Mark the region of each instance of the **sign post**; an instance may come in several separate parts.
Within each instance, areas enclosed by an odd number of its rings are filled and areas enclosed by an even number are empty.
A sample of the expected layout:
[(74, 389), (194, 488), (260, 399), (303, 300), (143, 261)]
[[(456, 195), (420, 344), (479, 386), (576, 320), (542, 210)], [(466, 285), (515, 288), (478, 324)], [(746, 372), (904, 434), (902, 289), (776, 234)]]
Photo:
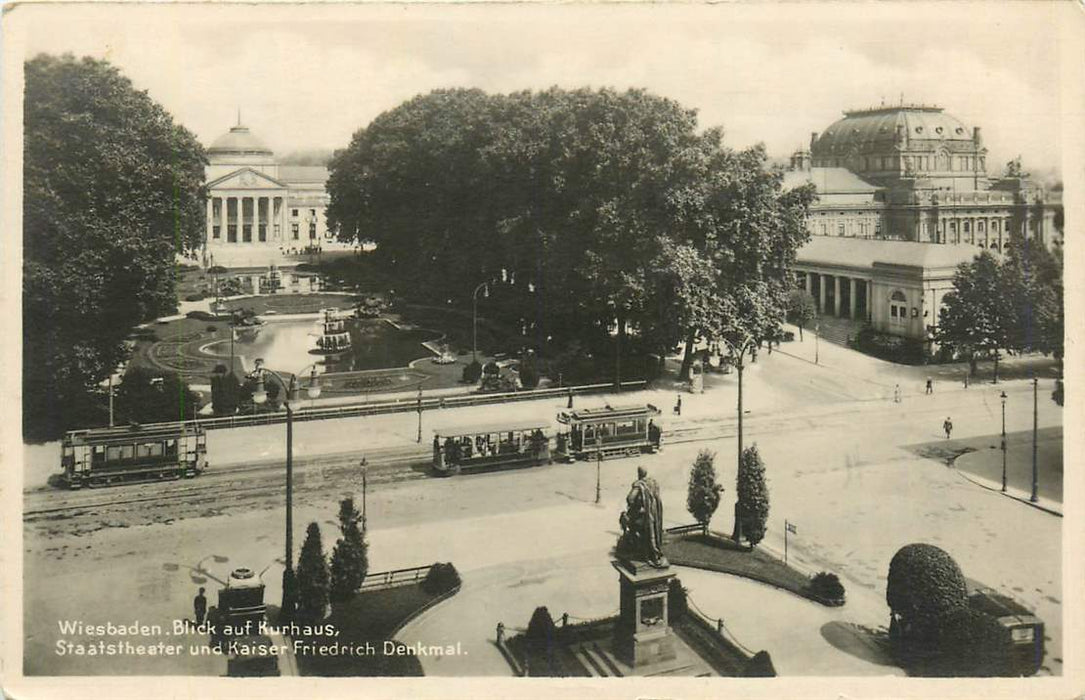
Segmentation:
[(784, 562), (786, 566), (788, 559), (788, 533), (797, 534), (797, 529), (795, 524), (791, 523), (785, 519), (785, 541)]

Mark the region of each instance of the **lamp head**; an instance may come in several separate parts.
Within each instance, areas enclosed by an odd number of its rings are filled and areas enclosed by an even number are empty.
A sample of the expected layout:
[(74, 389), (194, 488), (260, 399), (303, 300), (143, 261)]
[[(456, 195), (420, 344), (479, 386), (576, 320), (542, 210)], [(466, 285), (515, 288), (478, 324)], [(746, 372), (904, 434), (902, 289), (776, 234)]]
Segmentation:
[(315, 365), (311, 370), (310, 381), (307, 390), (308, 397), (311, 399), (317, 399), (321, 394), (322, 388)]

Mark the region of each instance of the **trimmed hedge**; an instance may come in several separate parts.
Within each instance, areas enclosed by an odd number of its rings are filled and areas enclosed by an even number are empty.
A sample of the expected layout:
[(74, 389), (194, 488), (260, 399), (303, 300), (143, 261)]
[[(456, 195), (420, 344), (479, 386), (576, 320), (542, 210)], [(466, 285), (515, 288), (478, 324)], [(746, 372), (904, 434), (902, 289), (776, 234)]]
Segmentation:
[(845, 597), (845, 589), (836, 574), (822, 571), (812, 577), (810, 584), (810, 591), (812, 595), (820, 599), (834, 602), (838, 601), (842, 602)]
[(688, 604), (687, 593), (678, 578), (672, 578), (669, 583), (667, 604), (668, 610), (669, 623), (672, 624), (682, 619), (688, 612)]
[(1011, 666), (1010, 651), (1012, 647), (1010, 632), (992, 615), (967, 607), (952, 610), (942, 622), (938, 648), (941, 653), (940, 665), (943, 675), (988, 677), (1014, 675)]
[(216, 315), (200, 310), (195, 310), (187, 313), (185, 317), (202, 321), (213, 321), (218, 319)]
[(438, 563), (432, 565), (421, 585), (424, 591), (431, 595), (441, 595), (455, 588), (461, 584), (461, 579), (456, 569), (452, 563)]
[(892, 362), (907, 364), (924, 364), (926, 360), (925, 344), (917, 339), (903, 337), (877, 331), (872, 326), (864, 326), (851, 343), (852, 347), (864, 353)]
[(482, 365), (476, 360), (464, 366), (462, 371), (461, 382), (469, 384), (474, 384), (478, 382), (482, 373)]
[(894, 556), (890, 564), (887, 584), (886, 599), (891, 610), (905, 621), (920, 639), (929, 639), (937, 637), (942, 623), (950, 613), (968, 605), (966, 584), (960, 568), (948, 553), (933, 545), (917, 543), (902, 547)]

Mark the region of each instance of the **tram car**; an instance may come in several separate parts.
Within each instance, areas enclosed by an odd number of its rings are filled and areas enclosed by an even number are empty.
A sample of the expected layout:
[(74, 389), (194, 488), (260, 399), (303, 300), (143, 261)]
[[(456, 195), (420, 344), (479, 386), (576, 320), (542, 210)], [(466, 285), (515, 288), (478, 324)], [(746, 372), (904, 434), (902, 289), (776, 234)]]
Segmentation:
[(440, 475), (453, 475), (465, 471), (528, 467), (552, 462), (548, 435), (549, 423), (534, 421), (532, 422), (495, 424), (435, 431), (433, 443), (433, 470)]
[(559, 457), (570, 462), (581, 459), (609, 458), (631, 456), (646, 453), (655, 453), (661, 449), (661, 428), (653, 419), (662, 412), (651, 404), (632, 406), (593, 408), (563, 412), (557, 415), (557, 421), (569, 427), (568, 432), (558, 435), (556, 452)]
[(65, 436), (62, 445), (62, 481), (71, 489), (102, 486), (131, 482), (198, 477), (207, 467), (206, 429), (197, 424), (169, 425), (162, 426), (136, 426), (69, 431)]

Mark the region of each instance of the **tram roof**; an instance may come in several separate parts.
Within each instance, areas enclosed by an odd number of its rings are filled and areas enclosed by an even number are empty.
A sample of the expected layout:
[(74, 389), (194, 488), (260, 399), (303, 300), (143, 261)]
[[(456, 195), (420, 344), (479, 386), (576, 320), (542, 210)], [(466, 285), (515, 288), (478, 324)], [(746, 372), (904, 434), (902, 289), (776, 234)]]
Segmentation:
[(183, 423), (185, 424), (150, 425), (146, 426), (134, 425), (106, 428), (95, 428), (70, 431), (66, 434), (65, 439), (73, 444), (94, 444), (114, 442), (125, 442), (134, 439), (166, 439), (196, 434), (204, 430), (198, 423)]
[(435, 435), (439, 437), (459, 437), (476, 435), (493, 434), (531, 430), (546, 430), (550, 428), (550, 422), (536, 420), (528, 421), (481, 424), (470, 426), (442, 428), (434, 431)]
[(559, 414), (558, 420), (562, 422), (577, 422), (588, 423), (601, 422), (659, 415), (661, 411), (650, 403), (643, 405), (632, 405), (615, 407), (607, 406), (596, 408), (581, 409), (568, 411)]

